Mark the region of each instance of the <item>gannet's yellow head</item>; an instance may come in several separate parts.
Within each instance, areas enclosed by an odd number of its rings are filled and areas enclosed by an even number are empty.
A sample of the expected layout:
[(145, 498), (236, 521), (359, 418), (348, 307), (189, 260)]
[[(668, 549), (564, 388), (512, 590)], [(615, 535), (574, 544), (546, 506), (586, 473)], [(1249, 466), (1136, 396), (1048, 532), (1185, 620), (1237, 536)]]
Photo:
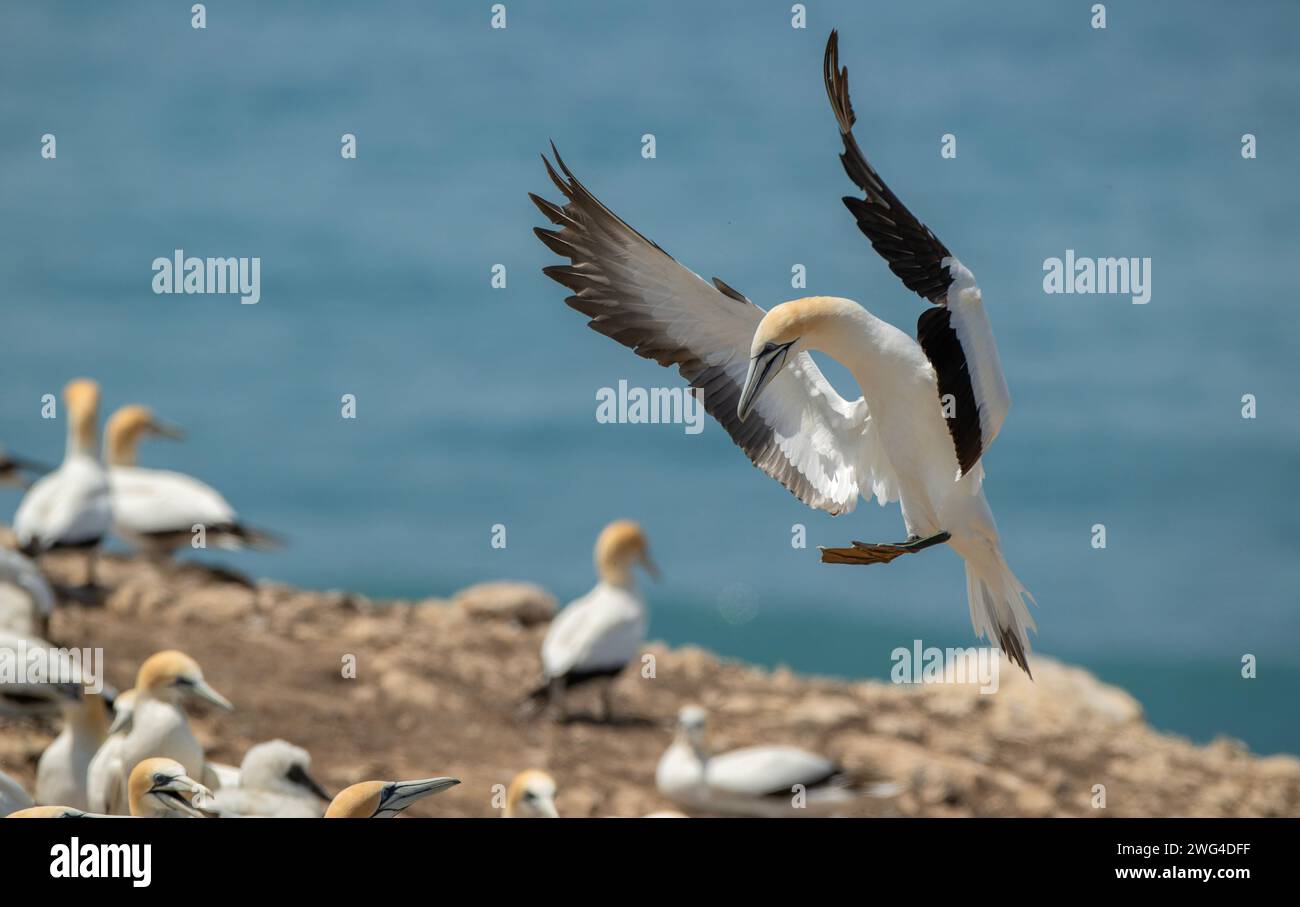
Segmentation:
[(185, 653), (175, 650), (166, 650), (150, 656), (140, 667), (136, 682), (136, 697), (144, 695), (174, 703), (193, 697), (203, 699), (227, 711), (233, 710), (232, 704), (206, 683), (198, 663)]
[(71, 435), (79, 448), (88, 451), (93, 449), (96, 432), (97, 415), (100, 397), (99, 385), (91, 379), (79, 378), (68, 382), (63, 391), (64, 404), (67, 410)]
[(837, 297), (814, 296), (802, 298), (779, 304), (766, 313), (758, 325), (751, 343), (749, 370), (737, 404), (737, 417), (744, 422), (767, 385), (802, 351), (818, 348), (819, 333), (834, 317), (848, 311), (861, 309), (854, 302)]
[(515, 777), (508, 788), (504, 816), (508, 818), (558, 818), (558, 812), (554, 802), (557, 788), (554, 779), (548, 774), (539, 770), (531, 769), (520, 773)]
[(131, 815), (139, 817), (161, 817), (176, 812), (186, 816), (204, 818), (207, 814), (198, 807), (212, 799), (212, 791), (186, 775), (184, 767), (177, 761), (166, 758), (155, 757), (143, 760), (132, 769), (128, 782), (128, 792)]
[(99, 814), (89, 813), (76, 808), (65, 806), (36, 806), (10, 813), (5, 818), (68, 818), (91, 817), (96, 818), (103, 817)]
[(392, 817), (418, 800), (460, 783), (458, 779), (447, 777), (436, 777), (426, 779), (407, 781), (370, 781), (358, 783), (346, 788), (335, 797), (326, 810), (325, 818), (387, 818)]
[(678, 721), (678, 731), (679, 737), (687, 742), (696, 750), (703, 752), (706, 746), (707, 713), (704, 708), (696, 705), (688, 705), (679, 710)]
[(106, 459), (109, 465), (135, 465), (139, 440), (145, 436), (152, 435), (179, 440), (184, 439), (184, 433), (180, 428), (158, 420), (150, 408), (136, 404), (119, 407), (106, 422), (105, 435)]
[(632, 520), (616, 520), (605, 527), (598, 537), (595, 548), (595, 562), (598, 575), (605, 581), (626, 586), (631, 580), (631, 567), (639, 562), (653, 578), (659, 579), (659, 571), (650, 556), (647, 539), (640, 526)]

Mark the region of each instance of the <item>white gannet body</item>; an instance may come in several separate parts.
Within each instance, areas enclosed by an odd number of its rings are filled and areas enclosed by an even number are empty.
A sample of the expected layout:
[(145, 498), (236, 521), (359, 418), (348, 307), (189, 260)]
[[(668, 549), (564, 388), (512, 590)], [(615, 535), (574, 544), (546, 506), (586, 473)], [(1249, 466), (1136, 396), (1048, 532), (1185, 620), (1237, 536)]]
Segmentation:
[(331, 802), (325, 813), (325, 818), (391, 818), (419, 800), (460, 783), (458, 779), (446, 776), (408, 781), (367, 781), (352, 785), (340, 792)]
[(557, 788), (554, 779), (548, 774), (539, 770), (531, 769), (520, 773), (513, 779), (507, 790), (506, 804), (503, 814), (504, 818), (558, 818), (558, 813), (555, 803)]
[(163, 555), (191, 543), (197, 525), (203, 528), (205, 545), (228, 549), (273, 547), (276, 543), (270, 536), (244, 525), (233, 508), (219, 492), (197, 479), (179, 472), (144, 468), (135, 465), (139, 439), (149, 434), (175, 438), (181, 437), (180, 430), (159, 421), (148, 408), (136, 404), (119, 408), (108, 421), (105, 433), (105, 454), (112, 497), (114, 533), (142, 550), (154, 555)]
[(0, 631), (25, 636), (43, 636), (47, 634), (49, 618), (55, 606), (55, 599), (51, 588), (35, 563), (20, 552), (0, 547)]
[(25, 716), (55, 716), (70, 703), (76, 703), (82, 694), (84, 676), (80, 664), (72, 659), (68, 652), (56, 648), (39, 637), (18, 635), (0, 631), (0, 653), (15, 666), (32, 663), (29, 653), (36, 648), (45, 651), (49, 668), (58, 673), (57, 677), (14, 679), (0, 679), (0, 715)]
[(281, 740), (272, 740), (252, 746), (243, 758), (235, 785), (220, 787), (215, 794), (215, 808), (221, 817), (320, 818), (331, 798), (310, 773), (311, 758), (306, 750)]
[(772, 817), (806, 815), (822, 808), (850, 802), (868, 792), (856, 788), (837, 764), (826, 757), (791, 746), (751, 746), (716, 755), (708, 752), (705, 732), (706, 714), (700, 707), (689, 706), (680, 710), (678, 735), (661, 758), (656, 770), (656, 785), (663, 795), (687, 808), (743, 816)]
[(58, 469), (38, 480), (24, 496), (15, 515), (13, 528), (21, 548), (29, 554), (61, 547), (87, 548), (91, 552), (87, 567), (87, 582), (93, 583), (93, 562), (95, 549), (109, 530), (112, 518), (110, 497), (106, 473), (95, 448), (99, 394), (98, 385), (86, 378), (69, 382), (63, 392), (68, 419), (68, 440), (64, 461)]
[(595, 560), (599, 581), (590, 592), (566, 606), (553, 621), (542, 643), (543, 682), (530, 696), (536, 701), (548, 696), (557, 708), (566, 689), (597, 679), (606, 680), (603, 689), (606, 719), (610, 712), (610, 684), (628, 663), (636, 659), (644, 642), (647, 625), (646, 607), (633, 578), (633, 566), (639, 563), (654, 575), (658, 572), (650, 558), (645, 535), (635, 522), (619, 519), (607, 525), (598, 538), (595, 548)]
[(33, 799), (22, 786), (10, 776), (0, 770), (0, 816), (7, 816), (16, 811), (31, 808), (34, 804)]
[(140, 761), (131, 771), (127, 783), (129, 816), (148, 818), (167, 818), (178, 817), (207, 818), (209, 813), (201, 807), (212, 800), (212, 792), (188, 775), (183, 765), (175, 760), (162, 757), (151, 757)]
[(125, 733), (111, 735), (93, 758), (88, 773), (88, 801), (92, 811), (122, 814), (127, 810), (127, 783), (132, 767), (148, 757), (161, 756), (173, 759), (184, 767), (190, 777), (204, 778), (204, 754), (190, 727), (181, 703), (192, 698), (203, 699), (225, 710), (231, 710), (231, 704), (207, 684), (197, 663), (184, 653), (168, 650), (148, 657), (139, 670), (129, 711), (119, 713), (119, 720), (130, 724)]
[(64, 725), (60, 733), (41, 755), (38, 763), (35, 800), (42, 805), (62, 805), (88, 811), (87, 779), (91, 760), (105, 741), (110, 725), (109, 708), (103, 696), (85, 692), (79, 701), (69, 702), (64, 707)]
[[(997, 529), (982, 491), (982, 456), (999, 432), (1011, 403), (989, 321), (974, 277), (884, 184), (855, 143), (846, 72), (838, 66), (837, 36), (832, 32), (824, 60), (824, 79), (844, 146), (841, 162), (864, 196), (843, 199), (862, 230), (906, 286), (931, 304), (919, 319), (916, 340), (846, 298), (812, 297), (783, 303), (766, 312), (719, 279), (709, 285), (597, 201), (555, 154), (560, 173), (546, 160), (547, 171), (568, 202), (561, 206), (532, 195), (538, 207), (560, 230), (534, 230), (543, 243), (572, 264), (544, 268), (545, 273), (574, 292), (565, 302), (590, 318), (589, 327), (666, 366), (675, 365), (692, 386), (702, 389), (704, 405), (757, 467), (782, 484), (808, 506), (837, 515), (853, 511), (860, 497), (900, 503), (908, 538), (903, 542), (822, 549), (823, 562), (843, 564), (880, 564), (945, 542), (965, 560), (968, 604), (974, 629), (1028, 672), (1029, 595), (1003, 560)], [(848, 368), (864, 396), (847, 401), (827, 382), (810, 353), (821, 350)]]

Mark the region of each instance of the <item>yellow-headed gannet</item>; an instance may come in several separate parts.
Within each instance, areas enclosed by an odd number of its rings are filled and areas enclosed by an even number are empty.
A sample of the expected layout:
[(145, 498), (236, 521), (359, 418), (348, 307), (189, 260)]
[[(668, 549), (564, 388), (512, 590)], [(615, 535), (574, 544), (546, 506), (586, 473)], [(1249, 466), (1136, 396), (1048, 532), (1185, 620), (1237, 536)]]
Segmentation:
[(224, 785), (215, 793), (215, 810), (224, 817), (320, 818), (331, 798), (325, 790), (310, 774), (311, 757), (305, 749), (277, 739), (257, 744), (249, 749), (241, 763), (236, 784), (229, 786)]
[(74, 807), (62, 805), (46, 805), (30, 807), (9, 813), (3, 817), (12, 819), (19, 818), (119, 818), (112, 816), (88, 812)]
[(82, 810), (89, 809), (87, 786), (88, 771), (92, 759), (106, 739), (110, 725), (110, 707), (103, 696), (86, 692), (78, 700), (66, 702), (64, 706), (64, 725), (60, 733), (41, 755), (38, 764), (35, 798), (38, 803), (48, 805), (60, 804)]
[(846, 803), (866, 794), (883, 796), (896, 792), (887, 786), (859, 789), (836, 763), (825, 757), (787, 745), (745, 747), (715, 756), (709, 753), (706, 737), (706, 711), (696, 705), (680, 709), (677, 737), (663, 755), (656, 769), (656, 784), (661, 794), (688, 808), (744, 816), (776, 817), (806, 814), (804, 810)]
[(558, 812), (555, 804), (556, 784), (553, 778), (548, 774), (539, 770), (531, 769), (519, 773), (512, 781), (507, 791), (506, 803), (503, 815), (507, 818), (558, 818)]
[(647, 623), (646, 606), (636, 586), (632, 568), (639, 563), (656, 578), (659, 572), (650, 558), (647, 540), (640, 527), (630, 520), (617, 520), (606, 526), (597, 539), (594, 554), (598, 583), (590, 592), (566, 606), (553, 621), (544, 639), (542, 647), (543, 683), (529, 694), (534, 703), (549, 697), (553, 709), (560, 709), (566, 689), (595, 680), (602, 680), (602, 697), (606, 720), (611, 717), (611, 689), (614, 679), (628, 663), (636, 659), (644, 640)]
[(55, 605), (54, 595), (47, 581), (35, 563), (20, 552), (0, 547), (0, 630), (23, 636), (48, 636), (49, 619)]
[(30, 487), (31, 482), (26, 473), (42, 474), (49, 471), (48, 467), (25, 458), (14, 456), (8, 453), (4, 446), (0, 444), (0, 486)]
[[(768, 313), (720, 280), (709, 285), (600, 204), (555, 154), (563, 179), (546, 160), (547, 171), (568, 202), (562, 207), (532, 195), (534, 202), (560, 230), (535, 230), (541, 241), (573, 264), (544, 268), (545, 273), (574, 292), (565, 302), (590, 318), (589, 326), (665, 366), (676, 365), (691, 385), (702, 389), (704, 405), (756, 465), (807, 504), (835, 515), (853, 511), (859, 496), (900, 502), (908, 538), (901, 543), (822, 549), (824, 563), (883, 563), (946, 541), (965, 561), (969, 607), (975, 631), (998, 645), (1027, 672), (1029, 615), (1025, 590), (1003, 560), (996, 527), (983, 493), (981, 456), (997, 435), (1011, 403), (991, 330), (973, 275), (904, 206), (870, 166), (853, 137), (846, 71), (838, 68), (837, 38), (833, 31), (825, 53), (824, 76), (845, 149), (840, 160), (865, 197), (843, 199), (863, 231), (907, 287), (932, 303), (918, 321), (918, 342), (847, 298), (811, 297), (778, 304)], [(842, 399), (809, 356), (816, 349), (847, 366), (864, 395), (853, 401)]]
[(263, 549), (275, 547), (277, 543), (270, 535), (243, 524), (235, 511), (220, 493), (205, 483), (179, 472), (138, 467), (136, 461), (138, 441), (147, 434), (175, 438), (183, 437), (180, 429), (159, 421), (148, 407), (129, 404), (117, 410), (109, 419), (105, 433), (105, 454), (112, 497), (114, 533), (152, 555), (165, 555), (190, 543), (196, 524), (204, 528), (205, 544), (226, 549), (252, 548)]
[(16, 666), (29, 662), (31, 649), (41, 649), (47, 653), (49, 670), (57, 672), (58, 677), (6, 677), (0, 680), (0, 715), (24, 716), (55, 716), (69, 703), (78, 701), (82, 694), (84, 677), (79, 663), (70, 658), (68, 652), (54, 648), (45, 640), (32, 636), (22, 636), (0, 631), (0, 655)]
[(106, 473), (96, 451), (97, 415), (100, 395), (98, 385), (89, 379), (75, 379), (66, 385), (63, 394), (68, 421), (67, 447), (64, 460), (58, 469), (38, 480), (25, 494), (15, 515), (13, 528), (21, 548), (29, 554), (61, 547), (83, 548), (88, 551), (86, 585), (93, 585), (95, 556), (101, 539), (108, 533), (112, 520), (110, 496)]
[(151, 818), (182, 817), (206, 818), (208, 814), (200, 805), (211, 800), (212, 794), (205, 786), (189, 777), (183, 765), (176, 760), (160, 757), (151, 757), (140, 761), (130, 772), (128, 784), (129, 812), (130, 816)]
[(458, 779), (447, 777), (435, 777), (426, 779), (407, 781), (368, 781), (355, 784), (341, 791), (331, 802), (325, 813), (325, 818), (391, 818), (420, 799), (460, 783)]
[(120, 814), (126, 810), (128, 777), (131, 767), (150, 756), (162, 756), (176, 760), (191, 777), (204, 777), (204, 754), (190, 727), (181, 703), (200, 698), (225, 710), (232, 710), (232, 705), (205, 681), (199, 665), (189, 656), (179, 651), (169, 650), (154, 654), (145, 660), (138, 672), (133, 699), (128, 710), (118, 712), (118, 724), (130, 724), (125, 733), (112, 733), (92, 759), (88, 774), (88, 801), (92, 811)]
[(0, 770), (0, 815), (7, 816), (15, 811), (29, 808), (34, 805), (34, 800), (18, 782)]

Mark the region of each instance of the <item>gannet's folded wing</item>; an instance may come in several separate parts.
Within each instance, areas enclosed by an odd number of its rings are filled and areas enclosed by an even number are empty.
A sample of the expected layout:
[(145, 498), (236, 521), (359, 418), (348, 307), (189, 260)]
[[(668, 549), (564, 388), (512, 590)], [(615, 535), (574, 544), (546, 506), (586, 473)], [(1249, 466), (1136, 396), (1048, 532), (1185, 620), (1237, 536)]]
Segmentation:
[(644, 639), (645, 625), (643, 614), (627, 593), (602, 586), (564, 608), (553, 621), (543, 642), (541, 653), (544, 672), (547, 677), (560, 677), (572, 673), (619, 668), (635, 658)]
[(906, 286), (934, 304), (918, 320), (918, 340), (936, 371), (940, 398), (952, 397), (947, 419), (962, 474), (970, 472), (997, 435), (1009, 409), (1010, 399), (994, 339), (974, 277), (930, 230), (915, 217), (882, 180), (863, 154), (852, 133), (855, 117), (849, 97), (847, 69), (839, 66), (837, 32), (831, 31), (824, 58), (824, 80), (844, 144), (841, 160), (850, 179), (862, 190), (866, 198), (844, 197), (843, 201), (874, 248)]
[(887, 467), (864, 400), (846, 401), (831, 387), (809, 355), (802, 353), (772, 381), (747, 420), (741, 423), (735, 411), (747, 372), (751, 340), (764, 311), (717, 278), (711, 286), (611, 212), (578, 181), (555, 153), (563, 179), (544, 157), (549, 175), (568, 200), (562, 208), (530, 193), (535, 204), (560, 230), (535, 229), (536, 234), (552, 251), (571, 260), (571, 265), (545, 267), (545, 273), (574, 292), (565, 302), (591, 319), (588, 326), (664, 366), (676, 365), (692, 386), (701, 389), (704, 406), (757, 467), (782, 484), (805, 504), (835, 514), (852, 511), (860, 493), (877, 495), (882, 503), (897, 497), (896, 480)]
[(711, 757), (707, 764), (707, 783), (709, 787), (726, 792), (751, 796), (789, 795), (796, 784), (807, 789), (826, 784), (843, 773), (840, 767), (829, 759), (798, 748), (787, 746), (757, 746), (740, 749)]

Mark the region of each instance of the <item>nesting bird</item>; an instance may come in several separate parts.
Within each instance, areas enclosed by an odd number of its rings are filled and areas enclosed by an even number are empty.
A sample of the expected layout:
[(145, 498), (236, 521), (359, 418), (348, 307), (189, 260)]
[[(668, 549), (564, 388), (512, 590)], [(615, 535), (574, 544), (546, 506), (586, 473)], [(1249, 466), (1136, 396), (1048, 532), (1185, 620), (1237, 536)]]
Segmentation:
[(129, 813), (133, 817), (156, 818), (181, 817), (206, 818), (209, 814), (200, 807), (213, 796), (211, 791), (188, 775), (183, 765), (173, 759), (154, 757), (141, 760), (130, 772), (128, 783)]
[(38, 803), (46, 805), (60, 804), (80, 810), (89, 810), (88, 775), (91, 761), (108, 736), (110, 725), (110, 706), (103, 696), (86, 692), (77, 700), (66, 701), (63, 707), (64, 721), (63, 728), (42, 754), (38, 762), (35, 798)]
[(458, 779), (447, 777), (435, 777), (426, 779), (407, 781), (368, 781), (355, 784), (341, 791), (331, 802), (325, 813), (325, 818), (390, 818), (419, 800), (460, 783)]
[(100, 393), (97, 383), (88, 379), (77, 379), (68, 383), (63, 392), (64, 404), (68, 419), (67, 446), (64, 459), (59, 468), (38, 480), (25, 494), (15, 515), (13, 528), (23, 552), (33, 554), (57, 548), (79, 548), (87, 551), (85, 584), (93, 587), (95, 559), (100, 542), (109, 531), (112, 521), (111, 500), (106, 472), (96, 451), (97, 419)]
[(650, 557), (648, 542), (639, 525), (629, 520), (617, 520), (606, 526), (597, 539), (594, 555), (598, 582), (590, 592), (566, 606), (553, 621), (544, 639), (541, 651), (544, 682), (529, 694), (533, 703), (549, 699), (552, 709), (561, 710), (567, 689), (600, 680), (605, 720), (612, 717), (611, 689), (614, 680), (627, 664), (636, 659), (644, 642), (647, 625), (647, 608), (636, 584), (633, 569), (639, 565), (657, 579), (658, 571)]
[(686, 706), (680, 711), (676, 738), (663, 755), (656, 769), (656, 785), (663, 795), (687, 808), (743, 816), (772, 817), (794, 816), (847, 803), (867, 794), (884, 796), (894, 792), (892, 786), (882, 785), (874, 789), (859, 787), (837, 763), (825, 757), (791, 746), (751, 746), (716, 755), (709, 752), (706, 735), (707, 713), (698, 706)]
[(331, 797), (310, 774), (311, 758), (305, 749), (277, 739), (257, 744), (249, 749), (241, 763), (237, 780), (232, 786), (224, 784), (215, 793), (215, 810), (224, 817), (320, 818)]
[[(782, 303), (766, 312), (720, 279), (708, 284), (601, 204), (554, 152), (556, 167), (546, 160), (547, 172), (567, 201), (562, 206), (533, 195), (534, 203), (559, 230), (535, 229), (543, 244), (570, 262), (543, 271), (572, 292), (565, 303), (589, 317), (588, 326), (662, 365), (678, 367), (683, 377), (702, 392), (705, 407), (755, 465), (811, 507), (836, 515), (852, 512), (860, 498), (900, 502), (906, 540), (821, 549), (823, 563), (876, 565), (947, 543), (966, 563), (967, 597), (973, 627), (1028, 673), (1029, 594), (1004, 560), (997, 528), (984, 494), (982, 457), (999, 433), (1011, 402), (991, 328), (975, 277), (885, 184), (856, 143), (846, 70), (838, 66), (838, 36), (832, 31), (824, 56), (823, 81), (838, 125), (844, 170), (863, 195), (843, 198), (859, 228), (906, 287), (927, 301), (914, 339), (849, 299), (819, 295)], [(825, 378), (810, 353), (819, 350), (848, 368), (863, 396), (845, 400)]]
[(158, 420), (148, 407), (129, 404), (117, 410), (108, 421), (105, 433), (105, 455), (112, 498), (114, 533), (153, 557), (165, 557), (176, 549), (191, 543), (197, 526), (202, 528), (205, 545), (227, 549), (253, 548), (265, 550), (278, 544), (271, 536), (244, 524), (224, 497), (210, 486), (190, 476), (174, 471), (144, 468), (136, 465), (138, 443), (145, 436), (158, 436), (176, 439), (184, 436), (180, 429)]
[(190, 727), (182, 704), (197, 699), (204, 700), (224, 710), (230, 711), (234, 707), (205, 681), (201, 668), (190, 656), (176, 650), (168, 650), (151, 655), (139, 668), (129, 711), (119, 712), (121, 724), (129, 721), (129, 729), (110, 735), (92, 760), (88, 772), (88, 798), (91, 811), (121, 814), (126, 810), (128, 792), (127, 785), (131, 768), (144, 759), (157, 756), (175, 759), (191, 777), (204, 778), (204, 754)]
[(507, 790), (506, 802), (503, 814), (504, 818), (559, 818), (555, 802), (557, 788), (554, 779), (548, 774), (539, 770), (531, 769), (522, 772), (515, 776)]

